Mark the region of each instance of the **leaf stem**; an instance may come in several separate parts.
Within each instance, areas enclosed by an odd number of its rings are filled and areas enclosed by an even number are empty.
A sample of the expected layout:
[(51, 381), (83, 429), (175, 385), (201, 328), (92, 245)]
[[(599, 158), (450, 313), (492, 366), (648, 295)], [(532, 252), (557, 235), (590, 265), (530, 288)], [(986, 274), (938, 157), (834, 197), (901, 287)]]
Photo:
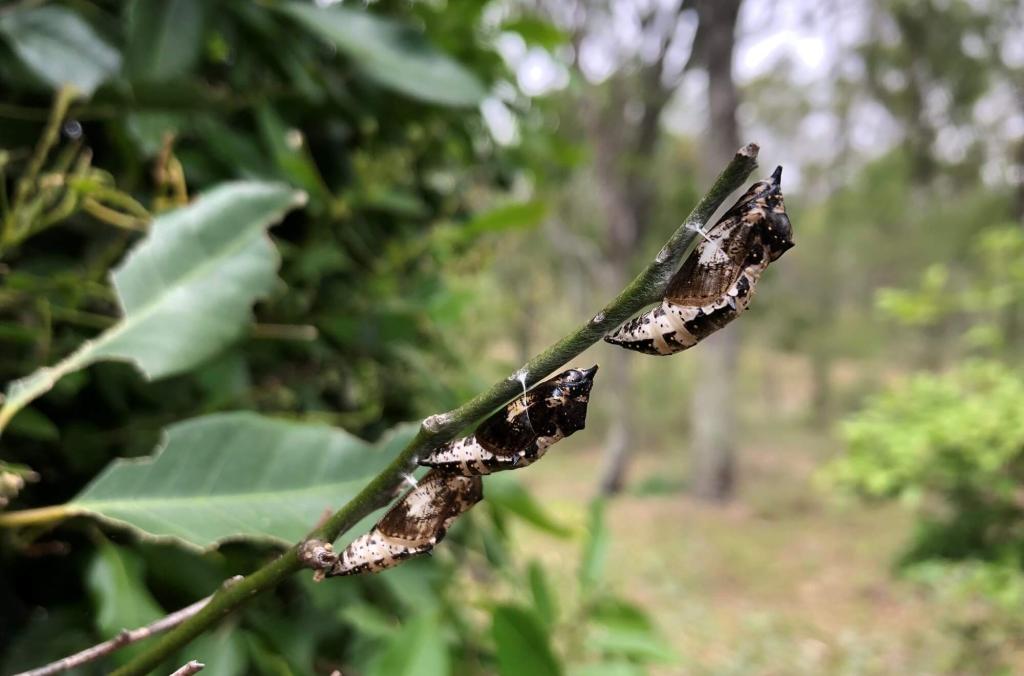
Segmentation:
[(23, 176), (18, 181), (15, 192), (14, 207), (14, 212), (31, 190), (52, 148), (58, 139), (61, 125), (71, 104), (77, 96), (77, 92), (73, 86), (65, 85), (58, 90), (46, 125)]
[[(645, 307), (661, 299), (672, 275), (696, 244), (697, 227), (704, 225), (726, 198), (744, 182), (756, 166), (758, 146), (751, 144), (740, 149), (684, 222), (673, 234), (653, 261), (613, 300), (591, 319), (532, 359), (514, 375), (495, 384), (488, 390), (450, 412), (431, 416), (424, 420), (419, 431), (402, 452), (355, 497), (311, 533), (307, 539), (331, 542), (373, 511), (387, 504), (400, 486), (404, 475), (415, 467), (416, 459), (455, 437), (457, 433), (521, 393), (524, 379), (528, 387), (534, 385), (603, 337), (608, 332)], [(160, 663), (249, 599), (272, 588), (306, 565), (299, 556), (305, 540), (288, 549), (282, 556), (259, 569), (240, 582), (220, 591), (197, 614), (165, 636), (147, 651), (114, 672), (112, 676), (142, 676), (157, 667)]]
[(56, 505), (40, 508), (0, 512), (0, 528), (11, 528), (53, 523), (67, 518), (74, 515), (76, 511), (66, 505)]

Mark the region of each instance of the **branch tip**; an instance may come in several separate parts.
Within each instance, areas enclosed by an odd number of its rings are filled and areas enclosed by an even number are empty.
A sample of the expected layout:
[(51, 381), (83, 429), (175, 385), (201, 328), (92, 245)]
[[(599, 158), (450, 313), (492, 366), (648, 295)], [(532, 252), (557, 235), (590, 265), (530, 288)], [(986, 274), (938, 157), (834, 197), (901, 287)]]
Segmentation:
[(315, 570), (314, 580), (319, 581), (323, 579), (325, 573), (336, 565), (338, 557), (334, 552), (332, 544), (318, 539), (311, 539), (305, 541), (299, 549), (298, 557), (303, 566)]
[(172, 673), (170, 676), (191, 676), (204, 669), (206, 665), (196, 660), (192, 660), (187, 663)]
[(749, 143), (738, 150), (737, 155), (753, 159), (757, 159), (760, 148), (756, 143)]

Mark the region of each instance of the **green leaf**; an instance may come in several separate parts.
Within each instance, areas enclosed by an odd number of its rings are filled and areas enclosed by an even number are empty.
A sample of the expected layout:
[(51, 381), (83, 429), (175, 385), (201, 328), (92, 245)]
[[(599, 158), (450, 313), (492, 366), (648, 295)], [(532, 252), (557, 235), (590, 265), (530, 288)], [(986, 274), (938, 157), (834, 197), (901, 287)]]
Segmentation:
[(415, 425), (400, 426), (374, 447), (345, 432), (331, 427), (275, 420), (247, 412), (205, 416), (169, 427), (165, 441), (154, 457), (115, 461), (66, 506), (69, 513), (88, 514), (101, 519), (137, 529), (150, 536), (197, 547), (210, 547), (229, 539), (244, 539), (286, 544), (301, 539), (327, 510), (337, 509), (355, 495), (371, 477), (378, 473), (415, 432)]
[(26, 67), (40, 79), (56, 88), (69, 84), (86, 96), (90, 96), (97, 87), (119, 71), (121, 63), (121, 54), (100, 38), (88, 23), (76, 13), (63, 7), (50, 5), (41, 7), (25, 7), (0, 15), (0, 32)]
[(557, 600), (548, 580), (544, 567), (538, 560), (532, 560), (529, 565), (527, 573), (534, 607), (538, 615), (549, 628), (556, 623), (558, 613)]
[[(144, 626), (163, 616), (164, 612), (153, 598), (146, 587), (141, 563), (134, 553), (105, 542), (99, 548), (89, 566), (85, 581), (95, 608), (94, 618), (100, 633), (104, 638), (112, 638), (122, 630)], [(132, 646), (119, 654), (119, 661), (123, 661), (134, 650), (145, 646)]]
[(191, 121), (195, 132), (204, 145), (206, 153), (217, 160), (224, 168), (233, 173), (249, 179), (269, 179), (276, 176), (276, 172), (258, 140), (250, 134), (243, 133), (213, 116), (198, 115)]
[(558, 676), (563, 670), (551, 649), (548, 633), (539, 619), (527, 609), (511, 605), (501, 605), (494, 610), (492, 625), (492, 635), (497, 648), (498, 673), (502, 676)]
[(376, 606), (366, 603), (355, 603), (341, 608), (338, 612), (338, 618), (350, 626), (361, 635), (378, 639), (393, 636), (396, 632), (396, 624), (393, 619)]
[(125, 127), (129, 136), (134, 142), (143, 156), (147, 158), (155, 157), (162, 148), (167, 134), (179, 134), (186, 124), (188, 119), (186, 115), (163, 111), (137, 111), (124, 116)]
[(650, 619), (638, 606), (616, 599), (606, 599), (596, 607), (590, 615), (591, 631), (588, 642), (591, 649), (602, 654), (621, 656), (648, 662), (671, 662), (675, 657), (671, 649), (660, 635)]
[(623, 659), (601, 662), (602, 663), (584, 665), (572, 669), (569, 676), (647, 676), (648, 670), (643, 666)]
[(12, 435), (20, 436), (40, 441), (57, 441), (60, 437), (59, 429), (51, 420), (34, 408), (30, 407), (22, 411), (22, 414), (15, 419), (9, 430)]
[(593, 590), (602, 578), (609, 545), (609, 536), (604, 519), (605, 501), (600, 499), (596, 499), (591, 502), (587, 539), (584, 544), (584, 550), (579, 575), (579, 581), (582, 589), (586, 592)]
[(505, 231), (515, 229), (529, 229), (537, 226), (543, 219), (547, 212), (547, 203), (535, 199), (534, 201), (522, 202), (503, 205), (475, 217), (462, 228), (462, 234), (469, 239), (485, 233)]
[(485, 478), (485, 493), (488, 502), (493, 508), (506, 510), (530, 524), (539, 529), (560, 537), (568, 537), (572, 532), (565, 526), (557, 522), (522, 486), (517, 479), (506, 473), (489, 476)]
[(333, 6), (324, 9), (310, 4), (292, 2), (281, 6), (282, 11), (294, 18), (301, 25), (347, 54), (365, 74), (385, 87), (419, 100), (450, 106), (477, 105), (487, 93), (477, 78), (460, 64), (428, 44), (422, 35), (408, 26), (367, 12)]
[(150, 0), (133, 0), (128, 9), (128, 41), (125, 64), (128, 77), (134, 81), (158, 82), (180, 76), (190, 71), (198, 62), (202, 49), (204, 10), (202, 0), (163, 0), (157, 3)]
[(206, 665), (202, 672), (204, 676), (239, 676), (248, 673), (248, 653), (244, 635), (247, 634), (236, 626), (229, 624), (215, 630), (204, 633), (183, 650), (176, 662), (183, 664), (191, 659), (195, 659)]
[(554, 24), (536, 17), (525, 16), (503, 23), (500, 30), (518, 33), (527, 44), (539, 46), (549, 50), (553, 50), (570, 42), (570, 36)]
[(373, 661), (368, 669), (369, 676), (417, 676), (421, 675), (440, 676), (451, 673), (449, 654), (441, 630), (442, 625), (438, 618), (427, 614), (422, 614), (411, 619), (390, 639), (378, 657)]
[(268, 105), (263, 105), (258, 108), (256, 115), (262, 137), (279, 171), (281, 178), (305, 190), (317, 200), (323, 201), (330, 199), (330, 194), (314, 162), (302, 133), (298, 129), (289, 130), (274, 109)]
[(151, 380), (186, 371), (214, 355), (241, 335), (251, 319), (251, 305), (269, 292), (276, 280), (277, 252), (266, 234), (267, 227), (305, 199), (303, 194), (277, 184), (238, 182), (219, 186), (188, 206), (155, 218), (147, 237), (137, 244), (111, 276), (125, 315), (121, 321), (52, 367), (43, 368), (9, 385), (0, 415), (0, 432), (19, 409), (51, 389), (61, 377), (101, 360), (131, 361)]

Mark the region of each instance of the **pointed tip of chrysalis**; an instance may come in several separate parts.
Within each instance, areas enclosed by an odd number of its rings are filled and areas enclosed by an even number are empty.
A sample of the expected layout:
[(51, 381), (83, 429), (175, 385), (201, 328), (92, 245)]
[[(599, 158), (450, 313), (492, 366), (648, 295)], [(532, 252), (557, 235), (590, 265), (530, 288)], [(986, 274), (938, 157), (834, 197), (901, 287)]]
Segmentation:
[(774, 171), (771, 176), (772, 181), (773, 185), (777, 186), (780, 185), (783, 168), (780, 164)]

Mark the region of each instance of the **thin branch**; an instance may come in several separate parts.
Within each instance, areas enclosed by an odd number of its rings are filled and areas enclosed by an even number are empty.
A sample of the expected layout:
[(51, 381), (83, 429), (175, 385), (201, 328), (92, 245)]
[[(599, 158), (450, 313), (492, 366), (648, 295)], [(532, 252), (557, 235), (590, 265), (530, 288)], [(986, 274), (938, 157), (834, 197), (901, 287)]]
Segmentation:
[(15, 190), (14, 211), (19, 205), (27, 197), (52, 148), (58, 140), (61, 126), (71, 104), (78, 95), (77, 91), (71, 85), (65, 85), (58, 90), (49, 116), (47, 124), (39, 140), (25, 173), (19, 180)]
[(728, 196), (741, 186), (756, 166), (758, 147), (752, 143), (739, 151), (685, 221), (673, 234), (652, 262), (608, 305), (580, 327), (532, 359), (516, 373), (454, 410), (425, 418), (418, 433), (400, 454), (353, 499), (327, 519), (304, 540), (238, 583), (221, 590), (196, 614), (164, 637), (149, 650), (114, 672), (114, 676), (140, 676), (147, 673), (242, 604), (273, 587), (304, 567), (318, 568), (321, 562), (309, 554), (323, 553), (323, 545), (332, 542), (366, 516), (389, 502), (400, 487), (404, 475), (415, 468), (417, 459), (452, 439), (461, 431), (521, 393), (524, 380), (527, 387), (532, 386), (578, 355), (628, 318), (662, 298), (672, 275), (696, 244), (697, 230), (705, 224)]
[(318, 331), (316, 327), (308, 324), (293, 325), (289, 324), (259, 323), (252, 325), (249, 330), (249, 335), (255, 339), (310, 342), (316, 340), (318, 336)]
[[(104, 657), (126, 646), (174, 628), (195, 615), (210, 602), (214, 595), (210, 595), (188, 606), (166, 616), (146, 626), (131, 630), (123, 630), (114, 638), (39, 668), (19, 673), (13, 676), (47, 676), (63, 672)], [(193, 674), (205, 666), (193, 661), (178, 670), (174, 674)], [(242, 576), (236, 576), (225, 581), (223, 589), (241, 580)], [(192, 671), (182, 671), (191, 664), (199, 664), (199, 668)]]
[(206, 665), (196, 660), (192, 660), (175, 671), (169, 676), (191, 676), (204, 669)]

